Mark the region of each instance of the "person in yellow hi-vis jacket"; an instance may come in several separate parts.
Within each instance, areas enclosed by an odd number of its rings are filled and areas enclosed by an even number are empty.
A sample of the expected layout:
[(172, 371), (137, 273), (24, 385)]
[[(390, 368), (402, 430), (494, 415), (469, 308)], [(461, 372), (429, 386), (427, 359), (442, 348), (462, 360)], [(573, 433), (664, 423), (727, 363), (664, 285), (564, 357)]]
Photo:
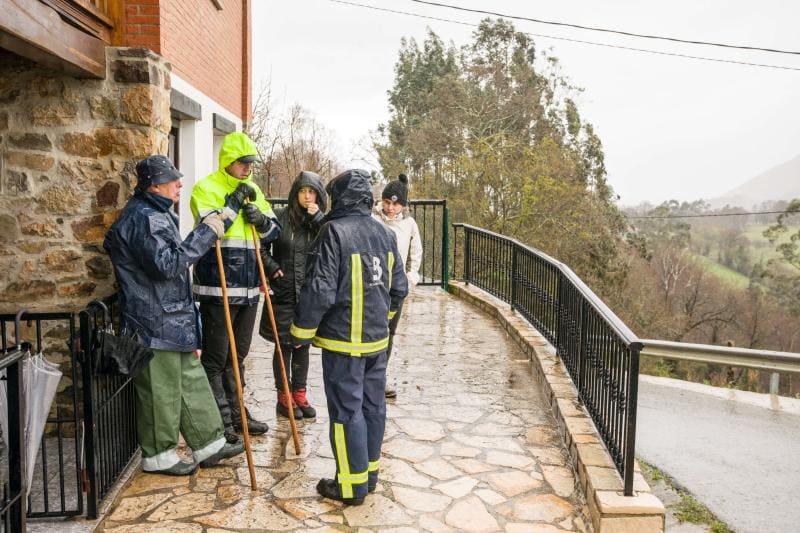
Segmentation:
[(316, 488), (320, 495), (352, 505), (360, 505), (377, 484), (386, 411), (385, 399), (386, 351), (389, 340), (388, 323), (408, 293), (407, 280), (394, 233), (369, 216), (373, 201), (368, 173), (363, 170), (349, 170), (334, 178), (326, 188), (333, 205), (309, 253), (309, 269), (299, 297), (290, 331), (294, 345), (299, 347), (310, 343), (322, 349), (323, 379), (330, 421), (329, 435), (336, 462), (335, 478), (320, 480)]
[[(241, 206), (241, 216), (231, 216), (227, 222), (225, 234), (220, 240), (231, 318), (236, 344), (241, 384), (246, 385), (244, 360), (249, 351), (260, 297), (260, 280), (251, 225), (255, 227), (263, 243), (267, 243), (279, 237), (281, 228), (262, 192), (252, 179), (252, 165), (257, 159), (256, 144), (244, 133), (234, 132), (224, 138), (219, 155), (219, 169), (194, 185), (191, 197), (190, 206), (196, 221), (200, 221), (207, 213), (234, 205)], [(242, 431), (242, 415), (246, 416), (250, 435), (264, 434), (268, 429), (267, 424), (253, 419), (248, 412), (240, 413), (232, 364), (230, 358), (219, 271), (215, 250), (211, 249), (194, 267), (194, 292), (200, 304), (202, 324), (202, 363), (207, 375), (225, 426), (225, 435), (228, 442), (237, 442), (239, 438), (236, 433)]]

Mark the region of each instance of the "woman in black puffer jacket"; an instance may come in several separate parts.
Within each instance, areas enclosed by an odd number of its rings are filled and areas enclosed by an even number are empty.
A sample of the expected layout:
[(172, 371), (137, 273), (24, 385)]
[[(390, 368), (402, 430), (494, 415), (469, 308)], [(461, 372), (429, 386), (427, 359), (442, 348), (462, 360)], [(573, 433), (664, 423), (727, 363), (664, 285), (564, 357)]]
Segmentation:
[[(263, 254), (266, 271), (271, 280), (271, 288), (274, 294), (272, 301), (284, 363), (292, 392), (291, 400), (284, 396), (277, 347), (273, 356), (273, 369), (278, 398), (275, 412), (287, 418), (290, 401), (293, 405), (295, 418), (314, 418), (317, 412), (308, 402), (306, 394), (306, 383), (309, 366), (309, 345), (293, 348), (289, 331), (300, 291), (305, 279), (307, 253), (321, 226), (327, 202), (327, 197), (321, 177), (315, 173), (303, 171), (295, 179), (290, 190), (287, 207), (275, 209), (275, 214), (283, 229), (279, 238), (271, 244), (271, 253)], [(266, 306), (262, 313), (259, 331), (260, 335), (270, 341), (275, 342)]]

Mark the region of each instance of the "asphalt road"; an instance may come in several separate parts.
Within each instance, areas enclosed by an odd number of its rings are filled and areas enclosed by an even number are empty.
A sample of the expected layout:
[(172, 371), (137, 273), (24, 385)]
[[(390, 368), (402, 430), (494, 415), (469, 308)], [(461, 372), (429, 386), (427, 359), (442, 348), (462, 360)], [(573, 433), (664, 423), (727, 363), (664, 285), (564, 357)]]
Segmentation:
[(775, 399), (767, 395), (744, 393), (662, 378), (644, 376), (640, 379), (637, 436), (637, 455), (667, 473), (738, 533), (800, 533), (800, 400)]

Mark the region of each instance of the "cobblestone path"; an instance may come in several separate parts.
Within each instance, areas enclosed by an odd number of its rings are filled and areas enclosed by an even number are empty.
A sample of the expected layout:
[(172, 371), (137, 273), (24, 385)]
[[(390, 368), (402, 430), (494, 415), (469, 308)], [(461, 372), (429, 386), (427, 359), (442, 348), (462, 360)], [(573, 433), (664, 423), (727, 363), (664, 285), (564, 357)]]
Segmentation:
[(319, 412), (317, 420), (299, 422), (303, 453), (295, 456), (287, 420), (276, 421), (274, 387), (271, 368), (272, 346), (258, 337), (248, 359), (248, 391), (246, 401), (255, 417), (269, 421), (270, 433), (252, 439), (259, 491), (251, 493), (245, 455), (227, 460), (227, 464), (200, 470), (191, 477), (179, 478), (137, 473), (99, 529), (108, 532), (145, 532), (306, 531), (405, 532), (488, 531), (529, 532), (587, 531), (587, 508), (575, 488), (574, 478), (552, 419), (522, 354), (493, 320), (459, 300), (435, 288), (418, 288), (407, 301), (389, 368), (389, 379), (397, 379), (398, 398), (389, 401), (379, 487), (360, 507), (346, 507), (316, 495), (315, 485), (320, 477), (332, 477), (335, 468), (330, 449), (319, 352), (313, 349), (308, 396)]

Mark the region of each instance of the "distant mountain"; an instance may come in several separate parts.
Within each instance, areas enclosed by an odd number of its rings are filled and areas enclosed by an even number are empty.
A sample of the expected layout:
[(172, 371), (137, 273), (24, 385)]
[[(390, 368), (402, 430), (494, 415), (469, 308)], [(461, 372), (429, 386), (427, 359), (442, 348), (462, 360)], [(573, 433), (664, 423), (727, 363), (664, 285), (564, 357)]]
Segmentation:
[(727, 205), (750, 208), (765, 201), (788, 200), (800, 197), (800, 154), (797, 157), (762, 173), (741, 185), (729, 191), (720, 197), (708, 201), (713, 208), (718, 208)]

